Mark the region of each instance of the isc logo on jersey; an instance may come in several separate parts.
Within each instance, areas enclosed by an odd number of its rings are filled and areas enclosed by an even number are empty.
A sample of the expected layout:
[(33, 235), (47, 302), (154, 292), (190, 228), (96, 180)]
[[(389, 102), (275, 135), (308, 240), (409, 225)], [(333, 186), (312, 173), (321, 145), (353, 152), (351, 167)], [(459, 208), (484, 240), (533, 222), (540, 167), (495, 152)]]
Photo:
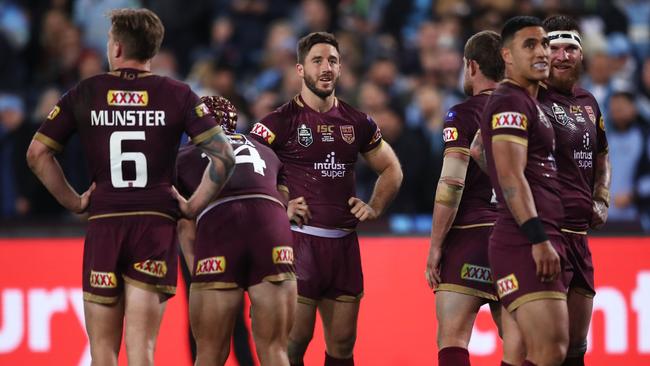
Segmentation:
[(502, 297), (512, 293), (518, 290), (518, 282), (514, 274), (511, 274), (496, 281), (496, 285), (499, 297)]
[(107, 94), (107, 101), (108, 105), (113, 106), (129, 106), (144, 107), (148, 105), (148, 91), (133, 91), (113, 90), (109, 90)]
[(272, 254), (273, 258), (273, 264), (293, 264), (294, 258), (293, 251), (292, 247), (286, 246), (278, 246), (273, 248)]
[(117, 279), (115, 273), (111, 272), (100, 272), (91, 270), (90, 279), (90, 286), (97, 288), (117, 288)]
[(167, 266), (165, 261), (153, 260), (145, 260), (147, 261), (139, 262), (134, 264), (134, 269), (142, 273), (156, 277), (161, 278), (165, 276), (167, 272)]
[(261, 123), (259, 123), (259, 122), (255, 124), (251, 130), (251, 133), (259, 136), (266, 141), (267, 144), (272, 144), (275, 138), (275, 134), (267, 127)]
[(195, 275), (199, 275), (216, 274), (225, 272), (226, 266), (226, 260), (225, 256), (217, 256), (198, 260)]
[(516, 112), (501, 112), (503, 113), (494, 114), (492, 117), (492, 129), (505, 128), (510, 128), (522, 130), (527, 130), (527, 119), (526, 115)]
[(443, 129), (443, 138), (444, 142), (448, 142), (455, 141), (458, 139), (458, 133), (457, 128), (453, 127), (448, 127)]

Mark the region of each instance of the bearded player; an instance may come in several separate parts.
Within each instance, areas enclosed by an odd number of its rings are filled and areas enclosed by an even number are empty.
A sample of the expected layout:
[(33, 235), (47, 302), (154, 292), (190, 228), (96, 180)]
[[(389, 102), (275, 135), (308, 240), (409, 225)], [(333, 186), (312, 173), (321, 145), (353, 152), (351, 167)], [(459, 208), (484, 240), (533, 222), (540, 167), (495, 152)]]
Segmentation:
[(570, 283), (567, 302), (569, 311), (569, 348), (564, 365), (584, 365), (584, 358), (587, 348), (587, 337), (593, 306), (593, 298), (595, 294), (593, 265), (587, 239), (587, 231), (590, 227), (597, 228), (603, 225), (607, 218), (611, 170), (608, 157), (608, 148), (603, 117), (594, 96), (577, 85), (582, 69), (582, 42), (577, 23), (570, 17), (559, 15), (547, 18), (543, 24), (549, 36), (551, 55), (551, 68), (549, 77), (539, 93), (539, 102), (555, 130), (556, 154), (561, 193), (563, 198), (565, 214), (561, 230), (567, 244), (567, 257), (573, 269), (573, 276)]
[[(568, 313), (566, 300), (567, 280), (564, 276), (565, 248), (560, 226), (564, 217), (554, 156), (555, 144), (553, 127), (536, 100), (540, 81), (547, 79), (549, 74), (549, 40), (540, 20), (533, 17), (514, 17), (507, 21), (501, 33), (502, 43), (501, 54), (506, 66), (506, 78), (489, 98), (481, 122), (481, 131), (490, 179), (496, 192), (498, 203), (498, 217), (489, 240), (489, 259), (499, 298), (504, 308), (502, 325), (504, 342), (508, 342), (515, 336), (522, 335), (526, 352), (523, 365), (559, 365), (565, 359), (568, 343)], [(503, 360), (505, 365), (513, 363)]]
[[(234, 324), (242, 305), (244, 291), (248, 291), (252, 306), (252, 329), (258, 356), (263, 365), (288, 366), (287, 345), (296, 303), (296, 285), (293, 262), (292, 238), (287, 215), (280, 190), (286, 192), (283, 165), (270, 148), (235, 131), (237, 118), (235, 107), (224, 97), (203, 97), (202, 100), (222, 126), (235, 152), (236, 170), (217, 198), (196, 218), (196, 223), (186, 220), (179, 223), (179, 236), (184, 254), (192, 273), (189, 304), (191, 327), (197, 343), (196, 365), (223, 365), (228, 357)], [(200, 173), (209, 163), (200, 150), (189, 145), (181, 149), (177, 161), (177, 180), (180, 191), (187, 195), (194, 191), (200, 180)]]
[[(272, 148), (285, 165), (290, 198), (307, 204), (310, 210), (302, 215), (294, 215), (292, 228), (298, 280), (298, 302), (295, 322), (290, 335), (289, 356), (292, 365), (302, 365), (304, 354), (313, 334), (317, 309), (320, 313), (326, 340), (326, 365), (353, 365), (353, 349), (355, 343), (360, 300), (363, 294), (363, 282), (359, 245), (355, 229), (359, 222), (374, 219), (383, 213), (398, 191), (402, 178), (401, 166), (392, 149), (382, 138), (380, 130), (371, 118), (335, 97), (334, 92), (342, 68), (337, 41), (332, 34), (320, 32), (304, 36), (298, 44), (296, 69), (303, 82), (300, 94), (253, 126), (251, 134)], [(354, 166), (360, 153), (379, 177), (368, 204), (355, 196)]]
[(487, 30), (476, 34), (467, 41), (464, 51), (464, 90), (469, 99), (451, 108), (447, 115), (443, 132), (445, 148), (442, 170), (436, 193), (431, 236), (431, 244), (425, 272), (429, 286), (435, 291), (437, 325), (438, 359), (440, 366), (470, 365), (469, 354), (467, 350), (473, 325), (480, 307), (485, 303), (489, 303), (496, 323), (499, 324), (500, 308), (488, 261), (488, 240), (496, 219), (496, 204), (489, 178), (470, 157), (470, 144), (478, 129), (482, 113), (489, 96), (503, 77), (504, 65), (501, 57), (492, 57), (500, 51), (501, 41), (499, 34)]

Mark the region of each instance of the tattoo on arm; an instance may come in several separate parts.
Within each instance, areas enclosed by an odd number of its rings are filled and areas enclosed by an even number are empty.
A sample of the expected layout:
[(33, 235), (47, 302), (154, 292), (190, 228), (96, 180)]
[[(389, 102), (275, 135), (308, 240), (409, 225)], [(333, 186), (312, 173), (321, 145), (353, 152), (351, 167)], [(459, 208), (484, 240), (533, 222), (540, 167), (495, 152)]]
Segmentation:
[(234, 170), (235, 160), (230, 144), (223, 134), (216, 134), (197, 146), (210, 157), (211, 162), (209, 166), (209, 177), (214, 183), (220, 187), (224, 185)]
[(482, 143), (481, 135), (479, 130), (475, 136), (471, 144), (470, 149), (474, 152), (472, 156), (479, 167), (483, 172), (487, 172), (487, 162), (485, 154), (485, 149)]

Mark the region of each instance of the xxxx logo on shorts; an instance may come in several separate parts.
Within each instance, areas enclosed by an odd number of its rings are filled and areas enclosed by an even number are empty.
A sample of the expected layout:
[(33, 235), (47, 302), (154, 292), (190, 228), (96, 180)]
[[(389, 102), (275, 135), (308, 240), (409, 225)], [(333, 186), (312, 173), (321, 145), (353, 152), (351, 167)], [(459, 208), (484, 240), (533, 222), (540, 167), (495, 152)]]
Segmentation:
[(165, 276), (167, 272), (167, 266), (165, 261), (145, 260), (147, 261), (140, 262), (134, 264), (134, 268), (138, 271), (155, 277), (161, 278)]
[(509, 274), (509, 275), (500, 279), (496, 282), (498, 294), (500, 298), (507, 295), (512, 293), (518, 290), (518, 282), (514, 274)]
[(490, 268), (486, 267), (479, 266), (467, 263), (465, 263), (461, 269), (461, 278), (467, 280), (476, 281), (486, 283), (492, 283), (492, 279), (491, 272)]
[(148, 105), (148, 91), (131, 91), (113, 90), (109, 90), (107, 94), (107, 99), (108, 105), (113, 106), (138, 106), (143, 107)]
[(90, 280), (90, 286), (97, 288), (117, 288), (117, 279), (115, 273), (111, 272), (98, 272), (91, 269)]
[(292, 247), (286, 246), (278, 246), (273, 248), (273, 264), (293, 264), (294, 257), (293, 255), (293, 251)]
[(250, 133), (253, 134), (260, 136), (263, 139), (269, 144), (272, 144), (275, 138), (275, 134), (267, 127), (263, 124), (258, 122), (252, 128)]
[(211, 257), (203, 259), (198, 261), (195, 275), (202, 275), (222, 273), (225, 272), (226, 266), (226, 260), (225, 256), (217, 256), (215, 257)]

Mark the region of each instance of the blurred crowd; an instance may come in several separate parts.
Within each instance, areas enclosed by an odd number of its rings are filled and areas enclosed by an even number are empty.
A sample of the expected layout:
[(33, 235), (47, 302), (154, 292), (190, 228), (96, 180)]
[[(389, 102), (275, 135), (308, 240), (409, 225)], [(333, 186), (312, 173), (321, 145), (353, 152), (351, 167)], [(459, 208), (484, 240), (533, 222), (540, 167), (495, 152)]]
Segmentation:
[[(109, 24), (105, 14), (109, 9), (121, 7), (148, 7), (159, 15), (167, 29), (160, 54), (153, 61), (153, 72), (186, 81), (199, 95), (220, 94), (231, 100), (239, 110), (239, 129), (244, 132), (256, 121), (297, 94), (301, 84), (295, 71), (297, 39), (313, 30), (335, 32), (340, 44), (344, 68), (336, 94), (376, 119), (386, 140), (395, 148), (404, 168), (404, 184), (389, 213), (394, 231), (428, 231), (435, 188), (441, 166), (443, 118), (448, 108), (465, 98), (462, 92), (463, 44), (476, 31), (490, 29), (499, 32), (504, 20), (513, 15), (528, 14), (540, 17), (560, 13), (576, 16), (582, 27), (585, 71), (581, 84), (595, 95), (606, 118), (613, 171), (610, 221), (642, 224), (650, 231), (650, 1), (639, 0), (299, 0), (1, 0), (0, 5), (0, 120), (0, 219), (63, 217), (67, 216), (32, 175), (24, 161), (25, 152), (33, 134), (62, 93), (83, 79), (106, 71), (105, 50)], [(80, 144), (73, 137), (61, 157), (62, 165), (74, 188), (82, 190), (89, 184)], [(361, 164), (357, 170), (359, 195), (365, 199), (372, 190), (374, 175)]]

